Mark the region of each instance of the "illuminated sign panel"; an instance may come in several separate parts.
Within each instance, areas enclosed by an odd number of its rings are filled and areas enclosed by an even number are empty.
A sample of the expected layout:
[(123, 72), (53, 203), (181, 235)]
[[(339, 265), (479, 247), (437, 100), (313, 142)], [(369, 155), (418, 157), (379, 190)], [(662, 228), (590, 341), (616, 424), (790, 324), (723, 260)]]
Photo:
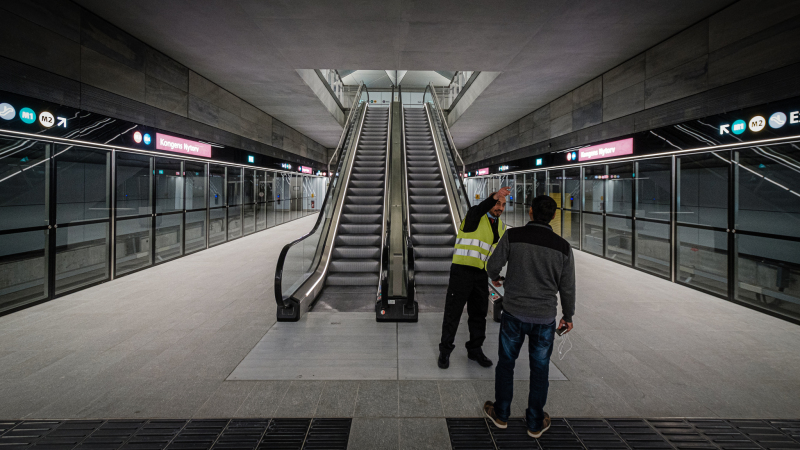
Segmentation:
[(579, 149), (578, 152), (578, 162), (588, 161), (616, 157), (633, 154), (633, 138), (629, 138), (623, 140), (610, 142), (598, 145), (591, 146)]
[(310, 167), (303, 166), (299, 166), (299, 169), (302, 173), (307, 174), (313, 174), (312, 168)]
[(191, 155), (194, 156), (211, 157), (211, 147), (210, 145), (184, 139), (159, 133), (156, 133), (156, 148), (160, 150)]
[(476, 175), (478, 176), (487, 175), (491, 172), (489, 172), (489, 168), (481, 168), (483, 169), (478, 169)]

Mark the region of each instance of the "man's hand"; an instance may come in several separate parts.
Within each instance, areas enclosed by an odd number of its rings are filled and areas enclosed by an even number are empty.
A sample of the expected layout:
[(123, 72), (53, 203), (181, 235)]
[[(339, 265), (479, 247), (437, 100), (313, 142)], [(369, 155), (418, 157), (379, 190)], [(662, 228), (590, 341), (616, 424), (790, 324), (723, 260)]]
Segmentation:
[(563, 319), (561, 319), (557, 328), (557, 329), (561, 329), (565, 327), (567, 328), (567, 329), (564, 334), (568, 333), (569, 332), (573, 329), (573, 323), (571, 322), (567, 322)]
[(505, 186), (507, 187), (503, 187), (496, 192), (493, 198), (498, 201), (502, 198), (508, 196), (511, 192), (509, 187)]
[(492, 282), (493, 286), (498, 287), (502, 287), (502, 283), (503, 284), (501, 280), (492, 280)]

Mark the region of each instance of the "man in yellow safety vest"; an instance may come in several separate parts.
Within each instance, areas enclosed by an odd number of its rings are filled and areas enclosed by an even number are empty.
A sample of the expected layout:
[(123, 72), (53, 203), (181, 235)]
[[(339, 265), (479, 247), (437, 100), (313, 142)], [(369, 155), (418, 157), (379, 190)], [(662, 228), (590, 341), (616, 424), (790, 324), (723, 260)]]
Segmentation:
[(438, 366), (443, 369), (449, 368), (449, 357), (454, 348), (455, 337), (464, 306), (467, 305), (469, 334), (470, 338), (466, 345), (469, 359), (477, 362), (484, 367), (490, 367), (494, 363), (482, 353), (482, 345), (485, 339), (486, 319), (488, 308), (488, 278), (485, 266), (494, 248), (507, 229), (499, 217), (503, 213), (506, 203), (506, 197), (510, 192), (509, 187), (504, 187), (479, 204), (471, 207), (461, 224), (456, 239), (453, 261), (451, 265), (439, 350)]

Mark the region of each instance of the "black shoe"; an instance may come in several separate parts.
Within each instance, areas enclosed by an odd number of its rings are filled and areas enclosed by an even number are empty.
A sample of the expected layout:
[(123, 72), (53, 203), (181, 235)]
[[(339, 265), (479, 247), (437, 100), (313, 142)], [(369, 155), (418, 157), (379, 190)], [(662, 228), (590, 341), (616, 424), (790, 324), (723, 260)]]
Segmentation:
[(438, 367), (441, 369), (447, 369), (449, 366), (449, 354), (445, 354), (441, 351), (437, 362), (438, 363)]
[(494, 364), (490, 359), (485, 356), (481, 349), (476, 349), (478, 350), (473, 350), (468, 352), (468, 358), (476, 362), (483, 367), (490, 367)]

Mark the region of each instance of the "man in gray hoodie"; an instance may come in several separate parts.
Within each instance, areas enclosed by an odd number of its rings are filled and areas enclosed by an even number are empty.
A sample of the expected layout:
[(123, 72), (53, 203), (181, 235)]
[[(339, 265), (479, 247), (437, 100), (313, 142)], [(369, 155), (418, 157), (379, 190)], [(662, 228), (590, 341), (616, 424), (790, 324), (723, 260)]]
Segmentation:
[[(495, 402), (487, 401), (484, 406), (484, 412), (498, 428), (506, 428), (513, 395), (513, 378), (515, 362), (527, 335), (529, 340), (530, 382), (526, 423), (530, 437), (539, 438), (550, 426), (550, 416), (542, 410), (546, 402), (549, 385), (549, 361), (553, 350), (558, 298), (556, 294), (560, 294), (563, 315), (559, 323), (559, 330), (567, 332), (573, 328), (572, 319), (575, 308), (575, 274), (573, 254), (570, 244), (554, 232), (549, 224), (557, 212), (556, 202), (550, 197), (542, 195), (537, 197), (530, 203), (529, 214), (531, 221), (523, 227), (511, 228), (503, 235), (487, 264), (487, 273), (495, 286), (503, 285), (505, 289), (500, 332), (499, 355), (495, 379)], [(500, 272), (508, 262), (505, 282), (500, 276)]]

